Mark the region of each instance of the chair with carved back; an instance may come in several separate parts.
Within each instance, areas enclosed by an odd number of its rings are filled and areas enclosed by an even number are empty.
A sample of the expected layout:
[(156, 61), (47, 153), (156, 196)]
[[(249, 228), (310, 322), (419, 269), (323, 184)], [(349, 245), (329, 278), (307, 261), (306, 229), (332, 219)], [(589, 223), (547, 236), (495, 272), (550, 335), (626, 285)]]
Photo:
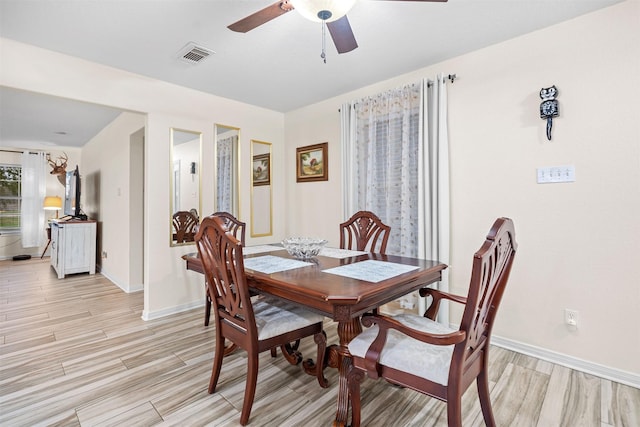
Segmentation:
[(173, 241), (177, 243), (182, 243), (193, 242), (196, 231), (197, 233), (198, 220), (193, 214), (188, 211), (178, 211), (173, 216), (172, 222), (173, 226)]
[[(210, 215), (213, 216), (222, 218), (226, 229), (237, 239), (241, 242), (242, 246), (245, 246), (245, 235), (246, 223), (239, 220), (229, 212), (217, 212)], [(208, 293), (208, 288), (205, 284), (206, 301), (205, 302), (205, 326), (209, 325), (212, 301), (212, 296)]]
[[(226, 228), (236, 239), (240, 240), (243, 247), (245, 246), (246, 223), (239, 220), (229, 212), (219, 211), (210, 215), (222, 218)], [(291, 362), (291, 361), (295, 360), (295, 353), (299, 347), (299, 339), (294, 342), (286, 345), (281, 348), (284, 357)], [(209, 295), (208, 288), (205, 283), (206, 300), (205, 303), (205, 326), (209, 325), (212, 300), (212, 296)], [(230, 353), (234, 351), (236, 347), (235, 345), (231, 345), (226, 348), (227, 353)], [(272, 356), (276, 358), (277, 352), (275, 347), (271, 351)], [(257, 295), (250, 291), (250, 295), (252, 296)]]
[[(225, 354), (225, 342), (228, 340), (247, 352), (248, 364), (244, 399), (239, 423), (244, 425), (248, 423), (256, 390), (258, 369), (258, 354), (271, 349), (313, 335), (317, 348), (317, 361), (316, 365), (305, 363), (305, 369), (312, 365), (313, 372), (321, 386), (325, 388), (329, 386), (322, 371), (326, 344), (326, 338), (323, 328), (323, 316), (276, 298), (259, 297), (251, 299), (244, 269), (243, 248), (240, 241), (227, 231), (222, 218), (211, 216), (204, 219), (196, 236), (196, 242), (210, 294), (214, 297), (213, 302), (215, 317), (215, 345), (213, 366), (208, 389), (209, 394), (215, 392)], [(296, 364), (302, 360), (302, 356), (297, 352)]]
[(246, 223), (239, 220), (233, 215), (228, 212), (221, 211), (219, 212), (214, 212), (211, 216), (219, 217), (223, 218), (224, 225), (229, 232), (245, 246), (245, 237)]
[[(462, 426), (461, 397), (471, 384), (476, 382), (482, 412), (486, 426), (496, 426), (490, 400), (488, 381), (489, 344), (495, 317), (508, 280), (517, 247), (513, 222), (507, 218), (500, 218), (495, 221), (484, 243), (474, 256), (469, 289), (466, 297), (458, 296), (433, 289), (421, 289), (421, 296), (431, 296), (433, 300), (424, 316), (404, 314), (391, 317), (366, 315), (362, 319), (363, 325), (369, 328), (352, 340), (348, 346), (353, 364), (347, 376), (352, 408), (352, 427), (358, 427), (361, 421), (360, 384), (366, 375), (374, 379), (383, 378), (389, 382), (409, 388), (441, 400), (447, 403), (448, 426)], [(440, 303), (444, 299), (465, 305), (459, 330), (434, 322)]]
[(353, 215), (350, 219), (340, 224), (340, 249), (346, 249), (364, 251), (385, 254), (390, 231), (390, 227), (386, 225), (373, 213), (369, 211), (359, 211)]
[[(369, 211), (358, 211), (350, 219), (340, 224), (340, 248), (354, 250), (385, 254), (391, 228), (382, 222), (377, 215)], [(378, 308), (372, 310), (373, 314), (378, 314)]]

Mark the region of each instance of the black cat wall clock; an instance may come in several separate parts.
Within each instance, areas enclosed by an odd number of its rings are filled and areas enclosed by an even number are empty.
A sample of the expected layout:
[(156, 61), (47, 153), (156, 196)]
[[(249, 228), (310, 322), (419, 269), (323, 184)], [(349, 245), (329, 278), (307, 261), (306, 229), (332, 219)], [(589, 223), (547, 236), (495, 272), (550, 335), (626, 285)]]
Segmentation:
[(558, 91), (555, 85), (547, 88), (542, 88), (540, 91), (540, 97), (542, 101), (540, 105), (540, 117), (547, 120), (546, 133), (548, 140), (551, 140), (552, 120), (559, 115), (558, 102), (556, 98), (558, 94)]

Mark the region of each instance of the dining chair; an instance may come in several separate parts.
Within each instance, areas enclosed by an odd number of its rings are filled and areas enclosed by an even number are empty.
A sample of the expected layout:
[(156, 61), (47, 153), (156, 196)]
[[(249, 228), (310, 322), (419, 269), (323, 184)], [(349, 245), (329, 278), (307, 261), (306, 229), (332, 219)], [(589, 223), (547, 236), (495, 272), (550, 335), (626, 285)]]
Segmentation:
[(197, 230), (198, 222), (197, 218), (193, 214), (188, 211), (178, 211), (173, 216), (172, 220), (174, 231), (173, 236), (173, 240), (178, 243), (193, 242), (195, 234)]
[(212, 214), (211, 216), (223, 218), (224, 227), (237, 239), (241, 242), (242, 246), (245, 246), (245, 237), (246, 223), (239, 220), (233, 215), (228, 212), (220, 211)]
[[(472, 382), (476, 381), (481, 408), (486, 426), (496, 426), (491, 405), (488, 381), (489, 344), (496, 314), (508, 280), (517, 247), (513, 222), (507, 218), (498, 218), (494, 223), (482, 246), (474, 255), (469, 289), (466, 298), (429, 288), (421, 289), (420, 295), (433, 297), (433, 301), (424, 315), (403, 314), (391, 317), (376, 315), (363, 315), (362, 324), (368, 328), (349, 343), (348, 348), (352, 356), (353, 365), (347, 376), (352, 408), (352, 427), (360, 426), (361, 409), (360, 384), (366, 375), (373, 379), (382, 378), (391, 383), (415, 390), (446, 402), (448, 425), (458, 427), (462, 425), (461, 398)], [(459, 328), (455, 329), (434, 321), (440, 304), (443, 298), (463, 305), (464, 309)]]
[(369, 211), (359, 211), (353, 215), (350, 219), (340, 224), (340, 249), (346, 249), (364, 251), (385, 254), (390, 231), (390, 227), (386, 225), (373, 213)]
[[(237, 239), (241, 242), (242, 246), (245, 246), (245, 235), (246, 223), (239, 220), (229, 212), (214, 212), (211, 216), (219, 217), (223, 219), (224, 227)], [(208, 287), (205, 284), (205, 291), (206, 295), (205, 304), (205, 319), (204, 326), (208, 326), (210, 321), (210, 317), (212, 302), (212, 297), (209, 293)]]
[[(323, 365), (326, 346), (326, 336), (323, 330), (323, 316), (276, 298), (259, 297), (251, 298), (244, 269), (243, 248), (240, 241), (226, 230), (222, 217), (209, 216), (203, 220), (196, 236), (196, 242), (210, 294), (213, 296), (216, 329), (214, 359), (208, 390), (210, 394), (215, 392), (225, 354), (225, 341), (228, 340), (240, 348), (247, 352), (248, 365), (244, 399), (240, 419), (241, 425), (246, 425), (249, 419), (256, 389), (258, 369), (258, 354), (312, 335), (317, 346), (317, 361), (314, 372), (320, 385), (325, 388), (329, 385), (323, 374)], [(301, 363), (302, 355), (297, 353), (295, 364)]]
[[(358, 211), (350, 219), (340, 224), (340, 248), (354, 250), (385, 254), (391, 228), (382, 222), (377, 215), (369, 211)], [(378, 314), (378, 308), (372, 310), (372, 314)]]

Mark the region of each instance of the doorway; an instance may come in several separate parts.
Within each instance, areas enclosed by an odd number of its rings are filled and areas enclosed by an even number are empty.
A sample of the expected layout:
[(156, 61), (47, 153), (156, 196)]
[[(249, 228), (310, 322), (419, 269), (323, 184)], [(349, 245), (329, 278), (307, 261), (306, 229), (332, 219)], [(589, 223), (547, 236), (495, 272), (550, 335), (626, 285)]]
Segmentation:
[(130, 291), (144, 290), (144, 157), (145, 129), (142, 128), (130, 135), (129, 160), (130, 216), (129, 214), (130, 246), (129, 279), (129, 287)]

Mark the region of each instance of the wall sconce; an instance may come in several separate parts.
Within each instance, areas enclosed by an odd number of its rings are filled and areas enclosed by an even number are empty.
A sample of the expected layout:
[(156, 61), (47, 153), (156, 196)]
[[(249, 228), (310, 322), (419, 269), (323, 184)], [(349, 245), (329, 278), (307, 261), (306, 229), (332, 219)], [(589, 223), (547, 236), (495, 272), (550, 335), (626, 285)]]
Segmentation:
[(58, 211), (62, 209), (62, 199), (58, 196), (48, 196), (44, 198), (43, 208), (46, 210), (55, 210), (56, 212), (56, 218), (58, 218)]

